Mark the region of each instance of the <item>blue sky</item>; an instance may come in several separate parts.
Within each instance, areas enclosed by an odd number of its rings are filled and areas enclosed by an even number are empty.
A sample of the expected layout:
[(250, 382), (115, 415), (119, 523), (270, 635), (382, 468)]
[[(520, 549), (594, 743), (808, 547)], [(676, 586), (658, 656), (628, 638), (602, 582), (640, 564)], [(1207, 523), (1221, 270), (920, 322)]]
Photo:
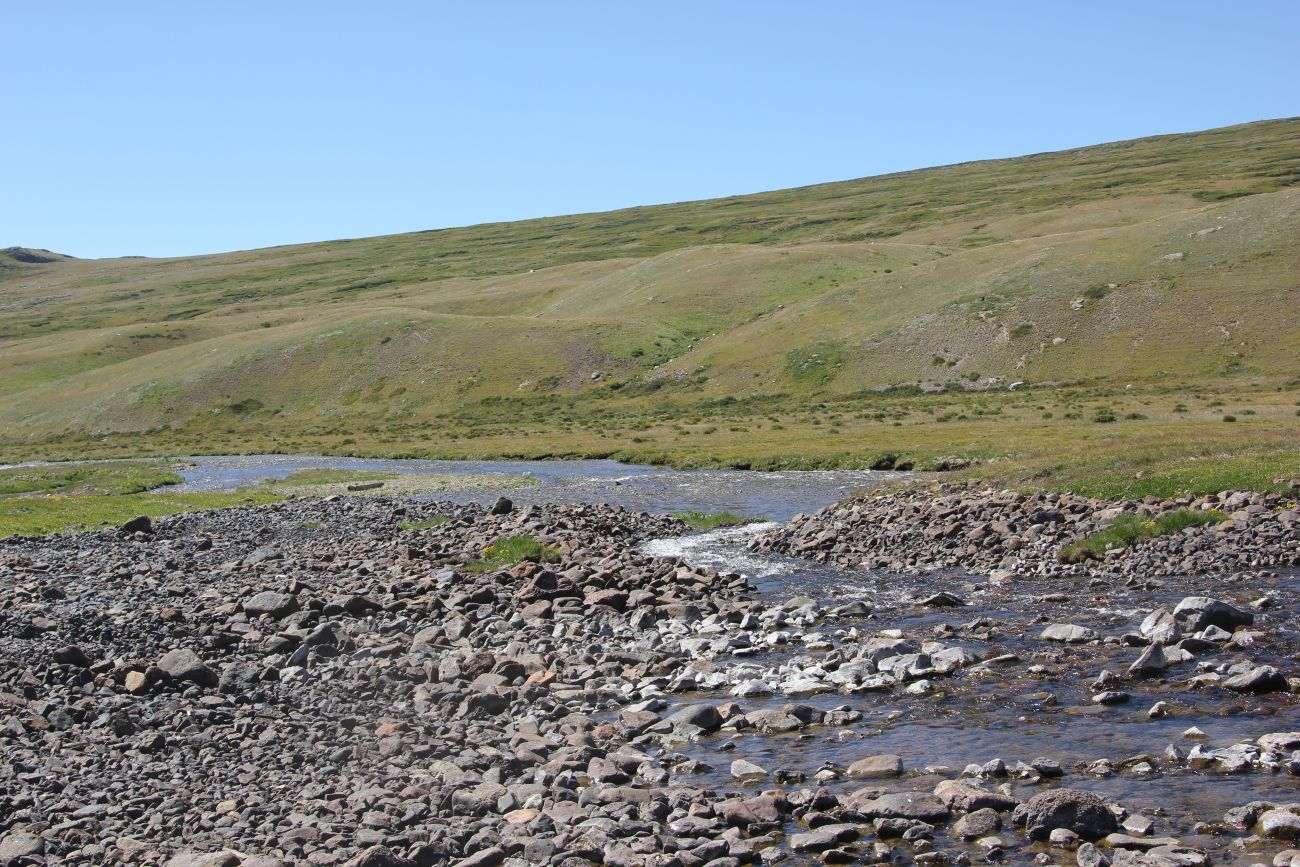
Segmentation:
[(0, 244), (42, 247), (83, 257), (193, 254), (721, 196), (1300, 114), (1300, 2), (821, 2), (367, 2), (10, 2), (0, 32), (0, 79), (7, 83), (0, 138)]

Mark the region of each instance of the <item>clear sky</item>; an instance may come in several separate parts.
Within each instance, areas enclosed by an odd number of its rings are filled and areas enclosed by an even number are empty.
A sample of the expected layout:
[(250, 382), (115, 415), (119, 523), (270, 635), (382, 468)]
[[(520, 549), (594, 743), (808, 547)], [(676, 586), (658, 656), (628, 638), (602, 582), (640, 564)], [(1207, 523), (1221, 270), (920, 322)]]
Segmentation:
[(340, 2), (286, 0), (183, 2), (5, 0), (0, 18), (0, 75), (6, 97), (0, 118), (0, 247), (25, 244), (84, 257), (193, 254), (713, 197), (1300, 114), (1300, 0), (1249, 2), (1063, 0), (916, 2), (670, 2)]

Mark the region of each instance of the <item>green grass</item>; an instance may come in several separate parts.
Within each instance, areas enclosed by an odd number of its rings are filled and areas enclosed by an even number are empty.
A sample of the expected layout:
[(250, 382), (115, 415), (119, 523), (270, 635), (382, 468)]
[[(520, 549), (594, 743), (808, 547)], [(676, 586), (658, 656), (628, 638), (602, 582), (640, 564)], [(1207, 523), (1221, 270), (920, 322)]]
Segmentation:
[(512, 536), (496, 542), (484, 549), (484, 559), (499, 564), (514, 564), (522, 561), (539, 562), (558, 562), (559, 556), (557, 551), (528, 536)]
[(109, 463), (83, 463), (52, 466), (16, 467), (0, 470), (0, 497), (31, 494), (98, 495), (132, 494), (182, 482), (183, 478), (166, 465), (140, 462), (113, 462)]
[(1179, 532), (1185, 529), (1224, 521), (1227, 515), (1217, 510), (1194, 511), (1187, 509), (1176, 509), (1154, 518), (1125, 513), (1118, 516), (1102, 529), (1061, 549), (1060, 558), (1063, 562), (1073, 563), (1091, 559), (1102, 559), (1108, 550), (1126, 548), (1163, 535)]
[(921, 469), (974, 459), (967, 477), (1025, 488), (1070, 488), (1110, 496), (1278, 488), (1273, 478), (1296, 474), (1300, 267), (1300, 118), (706, 201), (181, 259), (83, 260), (0, 252), (0, 459), (118, 457), (275, 451), (383, 457), (614, 457), (692, 467), (807, 468), (868, 467), (887, 454)]
[(314, 468), (298, 470), (283, 478), (275, 479), (266, 479), (258, 484), (271, 487), (284, 486), (301, 487), (319, 485), (362, 483), (373, 481), (383, 481), (397, 478), (401, 475), (397, 473), (347, 469)]
[(436, 515), (426, 520), (418, 522), (405, 522), (399, 524), (399, 529), (405, 531), (409, 531), (431, 529), (448, 523), (452, 520), (449, 516), (441, 515)]
[(0, 537), (15, 535), (40, 535), (87, 530), (118, 526), (139, 515), (146, 515), (154, 518), (184, 512), (270, 503), (280, 499), (275, 494), (265, 493), (180, 493), (108, 495), (7, 497), (0, 500)]
[(495, 542), (484, 549), (482, 559), (465, 565), (466, 570), (472, 572), (487, 572), (525, 561), (539, 563), (554, 563), (560, 560), (559, 551), (528, 536), (512, 536)]
[(694, 510), (686, 510), (673, 513), (673, 517), (677, 518), (696, 530), (707, 530), (724, 527), (737, 526), (761, 521), (762, 519), (742, 516), (726, 510), (711, 513)]

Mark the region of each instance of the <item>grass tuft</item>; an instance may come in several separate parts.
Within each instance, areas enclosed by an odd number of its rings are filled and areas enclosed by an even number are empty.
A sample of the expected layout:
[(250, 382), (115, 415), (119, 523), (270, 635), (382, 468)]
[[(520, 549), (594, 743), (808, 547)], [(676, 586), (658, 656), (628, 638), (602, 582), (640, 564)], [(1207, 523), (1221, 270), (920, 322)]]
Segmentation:
[(677, 518), (696, 530), (707, 530), (759, 522), (764, 519), (742, 516), (726, 510), (711, 513), (694, 510), (685, 510), (673, 513), (673, 517)]
[(185, 512), (265, 504), (281, 500), (277, 495), (267, 492), (246, 493), (179, 493), (114, 495), (0, 497), (0, 538), (13, 535), (45, 535), (54, 533), (75, 532), (118, 526), (139, 515), (155, 518)]
[(1186, 529), (1221, 522), (1226, 519), (1226, 514), (1217, 510), (1196, 511), (1180, 508), (1154, 518), (1125, 513), (1118, 516), (1104, 528), (1063, 548), (1060, 553), (1060, 560), (1071, 564), (1091, 559), (1102, 559), (1109, 550), (1126, 548), (1163, 535), (1179, 532)]
[(384, 481), (398, 478), (400, 474), (396, 473), (336, 468), (312, 468), (298, 470), (283, 478), (265, 480), (259, 484), (275, 487), (286, 486), (304, 486), (359, 483), (374, 481)]
[(431, 518), (420, 522), (408, 522), (399, 524), (399, 529), (405, 531), (422, 530), (435, 528), (448, 523), (452, 520), (449, 516), (443, 515), (436, 515)]
[(513, 536), (498, 541), (486, 547), (483, 553), (483, 559), (466, 565), (466, 570), (472, 572), (485, 572), (521, 562), (551, 563), (558, 562), (560, 558), (559, 551), (528, 536)]
[(46, 466), (16, 467), (0, 470), (0, 497), (35, 494), (86, 495), (118, 495), (139, 493), (168, 485), (178, 484), (184, 480), (170, 466), (143, 462), (123, 461), (107, 463), (83, 463)]

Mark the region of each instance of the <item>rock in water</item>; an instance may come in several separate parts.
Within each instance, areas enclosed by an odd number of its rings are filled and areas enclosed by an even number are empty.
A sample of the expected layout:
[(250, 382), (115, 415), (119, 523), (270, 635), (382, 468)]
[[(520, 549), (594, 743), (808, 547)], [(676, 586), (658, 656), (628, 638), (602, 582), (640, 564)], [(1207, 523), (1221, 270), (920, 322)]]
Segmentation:
[(743, 759), (739, 759), (732, 762), (731, 767), (731, 775), (740, 780), (748, 780), (766, 777), (769, 771), (754, 763)]
[(1145, 618), (1139, 628), (1140, 635), (1154, 642), (1157, 641), (1167, 645), (1177, 642), (1181, 638), (1182, 632), (1177, 620), (1167, 609), (1161, 608), (1153, 611)]
[(849, 777), (872, 778), (897, 777), (903, 774), (903, 762), (900, 756), (889, 754), (872, 756), (852, 762), (847, 771)]
[(1241, 692), (1259, 693), (1274, 692), (1283, 692), (1288, 690), (1289, 685), (1285, 677), (1273, 666), (1264, 665), (1252, 668), (1247, 671), (1229, 678), (1223, 682), (1224, 687)]
[(1300, 815), (1285, 809), (1274, 809), (1263, 813), (1258, 821), (1260, 832), (1263, 836), (1278, 839), (1300, 839)]
[(965, 840), (972, 840), (987, 836), (1001, 829), (1001, 819), (998, 813), (990, 808), (981, 808), (965, 815), (953, 825), (951, 833), (958, 838)]
[(1240, 626), (1249, 626), (1254, 624), (1254, 615), (1223, 601), (1203, 596), (1185, 597), (1174, 609), (1173, 616), (1181, 622), (1185, 623), (1189, 631), (1196, 632), (1212, 625), (1231, 632)]
[(1056, 641), (1070, 644), (1086, 642), (1096, 640), (1098, 634), (1092, 629), (1071, 624), (1052, 624), (1043, 629), (1040, 638), (1044, 640)]
[(1108, 867), (1111, 862), (1095, 845), (1089, 842), (1084, 842), (1079, 847), (1076, 853), (1076, 862), (1079, 867)]
[(490, 510), (492, 515), (506, 515), (512, 512), (514, 507), (512, 501), (508, 498), (503, 496), (498, 498)]
[(1128, 669), (1128, 674), (1136, 676), (1151, 676), (1159, 674), (1167, 668), (1168, 664), (1164, 651), (1163, 645), (1157, 641), (1149, 646)]
[(1025, 809), (1026, 831), (1035, 839), (1047, 839), (1053, 829), (1066, 828), (1087, 839), (1098, 839), (1118, 830), (1117, 820), (1105, 802), (1098, 796), (1089, 792), (1067, 789), (1056, 789), (1037, 794), (1026, 803)]
[(706, 704), (697, 704), (685, 707), (668, 717), (664, 721), (675, 727), (685, 724), (692, 725), (709, 732), (715, 731), (721, 727), (723, 722), (718, 710), (714, 706)]
[(997, 792), (991, 792), (977, 788), (959, 780), (944, 780), (936, 786), (934, 793), (942, 802), (952, 810), (968, 812), (986, 808), (1002, 811), (1013, 810), (1019, 803), (1014, 797)]

